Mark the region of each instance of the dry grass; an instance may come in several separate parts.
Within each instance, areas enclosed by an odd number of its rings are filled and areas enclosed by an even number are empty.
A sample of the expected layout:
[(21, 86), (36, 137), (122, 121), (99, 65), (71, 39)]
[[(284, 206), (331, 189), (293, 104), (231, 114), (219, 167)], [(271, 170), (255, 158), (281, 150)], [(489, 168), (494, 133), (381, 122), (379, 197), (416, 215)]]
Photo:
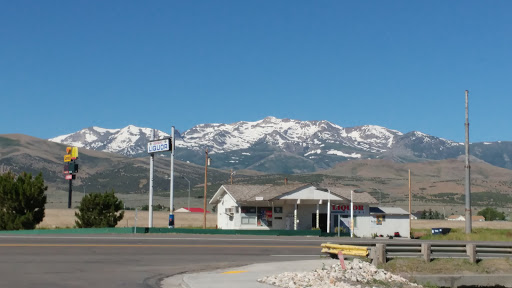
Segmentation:
[[(465, 229), (465, 221), (435, 220), (412, 220), (411, 224), (413, 229), (420, 229), (443, 228), (456, 228)], [(482, 222), (472, 222), (472, 227), (475, 228), (502, 229), (512, 229), (512, 222), (508, 221), (486, 221)]]
[(471, 263), (465, 259), (435, 259), (429, 263), (426, 263), (423, 259), (395, 258), (384, 264), (379, 265), (378, 267), (397, 274), (404, 273), (411, 275), (432, 274), (456, 274), (460, 273), (465, 274), (508, 274), (512, 269), (512, 261), (509, 259), (499, 258), (501, 259), (484, 259), (475, 264)]
[[(74, 213), (78, 210), (72, 209), (45, 209), (45, 217), (42, 223), (37, 226), (39, 228), (73, 228), (76, 220)], [(175, 213), (175, 228), (181, 228), (202, 227), (203, 223), (203, 213)], [(153, 214), (153, 227), (168, 227), (168, 220), (169, 212), (165, 211), (155, 211)], [(125, 217), (118, 223), (117, 227), (133, 227), (135, 224), (135, 212), (134, 210), (125, 211)], [(137, 211), (137, 227), (148, 227), (148, 211)], [(216, 227), (217, 221), (217, 217), (215, 213), (207, 213), (207, 227)]]

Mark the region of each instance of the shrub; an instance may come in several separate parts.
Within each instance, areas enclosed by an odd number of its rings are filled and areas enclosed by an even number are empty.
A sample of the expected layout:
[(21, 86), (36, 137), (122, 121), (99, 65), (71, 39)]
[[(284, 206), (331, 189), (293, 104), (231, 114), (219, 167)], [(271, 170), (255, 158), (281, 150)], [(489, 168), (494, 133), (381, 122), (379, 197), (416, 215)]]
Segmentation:
[(113, 188), (111, 192), (87, 194), (82, 200), (79, 207), (79, 212), (75, 212), (75, 217), (78, 219), (74, 222), (78, 228), (91, 228), (114, 227), (116, 226), (118, 222), (122, 220), (124, 216), (124, 211), (121, 211), (123, 207), (123, 202), (116, 197)]
[(477, 215), (482, 216), (484, 217), (486, 221), (503, 220), (505, 220), (505, 214), (504, 212), (500, 212), (493, 208), (489, 207), (486, 208), (478, 212)]

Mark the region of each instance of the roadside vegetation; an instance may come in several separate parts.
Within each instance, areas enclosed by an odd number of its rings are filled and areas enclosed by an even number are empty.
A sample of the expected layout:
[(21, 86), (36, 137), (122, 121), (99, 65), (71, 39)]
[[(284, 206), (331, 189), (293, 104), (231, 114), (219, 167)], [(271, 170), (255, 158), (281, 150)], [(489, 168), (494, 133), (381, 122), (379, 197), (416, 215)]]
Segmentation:
[(24, 172), (19, 175), (10, 172), (4, 174), (0, 174), (0, 230), (11, 230), (34, 229), (36, 225), (43, 221), (45, 214), (45, 206), (47, 199), (45, 192), (48, 189), (40, 172), (34, 179), (31, 174)]
[(512, 242), (512, 230), (506, 229), (473, 228), (471, 234), (466, 234), (464, 229), (457, 228), (453, 228), (448, 234), (442, 235), (432, 235), (431, 229), (412, 229), (412, 234), (418, 236), (419, 239), (424, 240), (448, 240), (471, 241), (501, 241)]
[(472, 263), (466, 259), (456, 259), (452, 258), (448, 259), (434, 259), (428, 263), (422, 259), (416, 258), (395, 258), (384, 264), (379, 264), (378, 268), (384, 269), (393, 273), (398, 274), (406, 273), (414, 277), (414, 274), (422, 274), (426, 275), (431, 274), (446, 274), (444, 275), (461, 273), (468, 274), (508, 274), (512, 269), (512, 260), (504, 258), (492, 259), (485, 259), (481, 260), (476, 263)]
[(75, 223), (78, 228), (94, 228), (115, 227), (119, 221), (123, 219), (124, 215), (123, 206), (123, 202), (116, 197), (114, 190), (109, 191), (111, 192), (87, 194), (82, 200), (79, 207), (79, 211), (74, 214), (77, 219)]

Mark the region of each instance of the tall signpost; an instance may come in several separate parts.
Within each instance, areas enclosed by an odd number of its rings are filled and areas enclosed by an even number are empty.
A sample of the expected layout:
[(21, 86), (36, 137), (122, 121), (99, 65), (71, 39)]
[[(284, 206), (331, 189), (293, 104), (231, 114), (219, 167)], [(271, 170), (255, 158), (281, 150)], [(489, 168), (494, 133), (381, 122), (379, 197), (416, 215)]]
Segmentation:
[(168, 224), (169, 228), (174, 228), (174, 213), (173, 215), (174, 207), (174, 158), (175, 136), (175, 128), (176, 127), (172, 126), (171, 131), (171, 142), (172, 140), (171, 147), (172, 147), (171, 152), (171, 157), (170, 178), (170, 195), (169, 222)]
[[(173, 143), (170, 138), (171, 137), (157, 140), (154, 140), (154, 133), (151, 134), (151, 140), (148, 144), (147, 149), (148, 147), (148, 152), (151, 156), (150, 161), (150, 173), (149, 194), (150, 192), (149, 199), (149, 228), (153, 227), (153, 192), (154, 158), (154, 153), (170, 151), (174, 150)], [(172, 171), (172, 166), (171, 169), (171, 179), (173, 174)], [(171, 184), (172, 186), (172, 178), (171, 180)], [(174, 188), (171, 186), (171, 190)], [(171, 201), (172, 204), (172, 199)], [(172, 198), (172, 194), (171, 197)]]
[[(148, 215), (149, 213), (148, 220), (148, 226), (149, 228), (153, 227), (153, 191), (154, 171), (154, 152), (151, 145), (151, 141), (148, 145), (148, 153), (150, 153), (150, 175), (149, 190), (149, 194)], [(151, 135), (150, 137), (152, 142), (154, 140), (154, 136), (155, 132), (154, 130), (155, 129), (151, 130)]]
[(76, 174), (78, 171), (78, 164), (76, 161), (78, 158), (78, 148), (76, 147), (67, 147), (66, 150), (66, 155), (64, 155), (64, 163), (65, 161), (63, 172), (65, 175), (65, 180), (69, 180), (68, 203), (68, 209), (71, 208), (72, 198), (72, 180), (76, 179)]

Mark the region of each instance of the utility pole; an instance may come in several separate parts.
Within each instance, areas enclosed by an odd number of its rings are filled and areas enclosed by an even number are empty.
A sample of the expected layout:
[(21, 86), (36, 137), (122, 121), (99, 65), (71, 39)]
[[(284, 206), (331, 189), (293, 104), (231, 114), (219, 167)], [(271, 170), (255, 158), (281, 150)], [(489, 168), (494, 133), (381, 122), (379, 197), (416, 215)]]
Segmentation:
[(465, 230), (466, 234), (470, 234), (472, 231), (471, 204), (470, 172), (469, 147), (469, 127), (468, 96), (468, 89), (465, 92), (465, 158), (465, 217)]
[(411, 171), (409, 168), (408, 172), (409, 178), (409, 232), (410, 232), (412, 227), (411, 222), (412, 221), (411, 218), (412, 211), (411, 208), (411, 200), (412, 196), (411, 189)]

